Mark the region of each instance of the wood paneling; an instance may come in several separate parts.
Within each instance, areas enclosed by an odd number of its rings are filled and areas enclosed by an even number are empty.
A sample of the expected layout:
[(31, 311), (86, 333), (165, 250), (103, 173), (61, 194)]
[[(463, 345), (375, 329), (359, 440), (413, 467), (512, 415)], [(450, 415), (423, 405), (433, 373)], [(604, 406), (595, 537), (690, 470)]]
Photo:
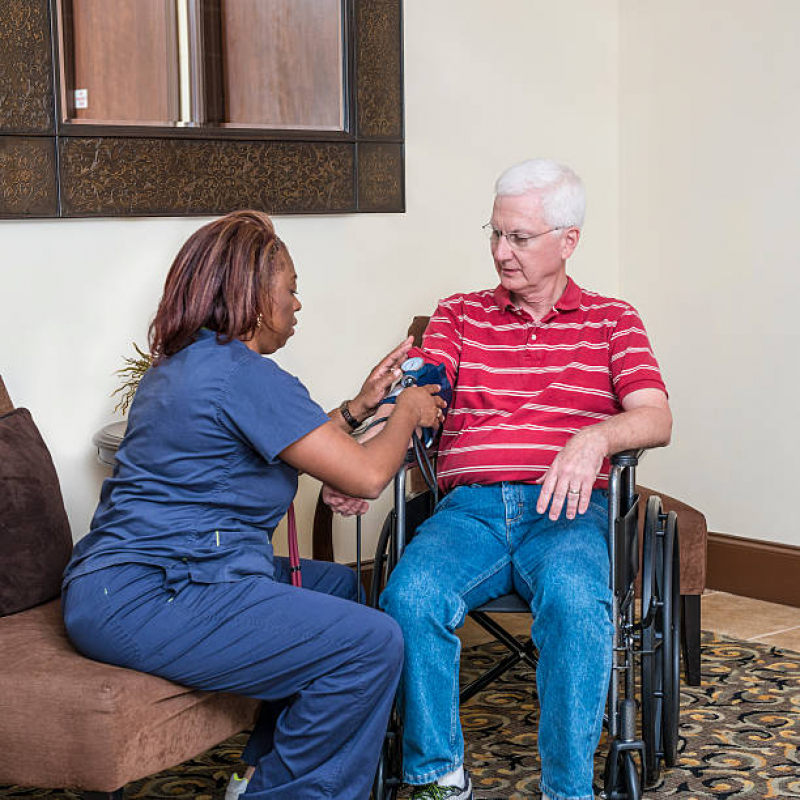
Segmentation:
[[(226, 117), (229, 123), (278, 128), (342, 130), (344, 113), (342, 8), (340, 0), (222, 0)], [(252, 36), (253, 29), (259, 31), (261, 36)]]
[[(72, 68), (67, 75), (66, 107), (68, 119), (111, 123), (129, 121), (164, 124), (175, 121), (179, 115), (175, 0), (71, 0), (64, 7), (65, 15), (71, 13), (72, 46), (66, 41), (65, 46), (72, 56)], [(88, 93), (88, 109), (75, 109), (71, 92), (76, 89), (86, 89)]]
[(800, 608), (800, 548), (789, 545), (762, 541), (716, 533), (708, 533), (708, 560), (707, 583), (709, 588), (749, 597)]

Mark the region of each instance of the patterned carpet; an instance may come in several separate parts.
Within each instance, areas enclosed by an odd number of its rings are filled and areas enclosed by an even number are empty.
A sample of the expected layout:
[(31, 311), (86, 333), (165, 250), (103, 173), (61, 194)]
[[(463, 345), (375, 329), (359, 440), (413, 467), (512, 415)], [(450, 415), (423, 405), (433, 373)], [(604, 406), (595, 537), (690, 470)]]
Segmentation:
[[(704, 633), (702, 685), (681, 690), (680, 765), (666, 773), (647, 797), (712, 798), (731, 800), (739, 798), (800, 798), (800, 654)], [(531, 698), (532, 674), (519, 668), (465, 705), (461, 715), (467, 742), (467, 762), (473, 775), (476, 799), (522, 800), (537, 797), (539, 768), (536, 752), (537, 706)], [(126, 787), (125, 800), (215, 800), (222, 797), (227, 779), (237, 762), (246, 737), (240, 734), (193, 761)], [(482, 645), (464, 652), (463, 676), (468, 679), (499, 650), (497, 645)], [(78, 794), (63, 790), (46, 791), (0, 786), (0, 797), (78, 799)], [(601, 744), (596, 761), (596, 774), (601, 776), (606, 748)]]

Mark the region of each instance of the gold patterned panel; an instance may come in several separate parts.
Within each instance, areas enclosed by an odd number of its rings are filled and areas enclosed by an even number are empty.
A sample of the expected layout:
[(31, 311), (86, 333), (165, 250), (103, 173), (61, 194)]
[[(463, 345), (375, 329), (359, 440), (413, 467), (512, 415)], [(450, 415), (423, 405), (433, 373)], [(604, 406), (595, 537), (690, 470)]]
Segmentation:
[(54, 125), (54, 114), (49, 13), (47, 0), (0, 0), (0, 133), (52, 133)]
[(356, 25), (357, 35), (356, 50), (358, 129), (358, 137), (399, 139), (403, 137), (402, 52), (401, 4), (395, 0), (359, 0), (356, 4)]
[(116, 138), (65, 138), (60, 140), (60, 158), (62, 189), (62, 213), (66, 216), (162, 215), (169, 214), (221, 214), (239, 208), (253, 208), (273, 213), (312, 213), (355, 210), (353, 145), (348, 143)]
[(57, 196), (54, 140), (50, 137), (28, 137), (0, 136), (0, 174), (2, 178), (0, 185), (0, 217), (48, 217), (57, 215)]
[(358, 147), (358, 190), (360, 211), (389, 212), (404, 209), (404, 189), (403, 148), (402, 144), (376, 143), (361, 143)]

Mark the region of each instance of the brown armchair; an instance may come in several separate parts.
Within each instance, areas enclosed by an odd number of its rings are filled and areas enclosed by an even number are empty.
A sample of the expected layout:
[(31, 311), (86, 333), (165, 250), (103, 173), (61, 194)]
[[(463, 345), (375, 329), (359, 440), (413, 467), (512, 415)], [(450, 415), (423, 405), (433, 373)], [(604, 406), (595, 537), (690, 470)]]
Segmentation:
[[(71, 549), (71, 539), (54, 468), (27, 411), (14, 410), (0, 378), (0, 474), (4, 511), (0, 522), (3, 550), (0, 634), (0, 783), (43, 788), (69, 787), (84, 790), (84, 798), (122, 798), (123, 785), (190, 759), (253, 724), (260, 703), (255, 700), (235, 695), (194, 690), (151, 675), (92, 661), (79, 654), (70, 644), (62, 620), (59, 592), (61, 572)], [(29, 549), (20, 555), (19, 564), (35, 564), (19, 582), (5, 546), (20, 542)], [(5, 588), (12, 585), (26, 594), (24, 600), (11, 595)], [(30, 583), (47, 575), (49, 585), (37, 588)], [(19, 441), (31, 442), (30, 452), (20, 452)], [(52, 515), (42, 517), (41, 506), (50, 504)], [(27, 528), (11, 530), (9, 520), (14, 520)], [(20, 426), (27, 426), (27, 440), (20, 435)], [(52, 540), (61, 537), (57, 547), (50, 547)], [(32, 457), (40, 460), (31, 467)]]

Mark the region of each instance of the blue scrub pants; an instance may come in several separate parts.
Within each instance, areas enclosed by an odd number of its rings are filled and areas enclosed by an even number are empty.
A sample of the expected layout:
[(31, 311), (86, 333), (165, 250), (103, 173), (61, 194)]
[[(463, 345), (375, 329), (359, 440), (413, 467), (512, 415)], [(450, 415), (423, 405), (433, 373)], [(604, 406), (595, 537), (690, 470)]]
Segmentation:
[(176, 593), (165, 588), (165, 571), (157, 567), (126, 563), (74, 578), (62, 597), (66, 628), (75, 647), (89, 658), (158, 675), (203, 690), (232, 692), (264, 700), (261, 717), (245, 753), (248, 761), (258, 766), (245, 795), (260, 800), (334, 798), (341, 800), (364, 800), (368, 797), (402, 665), (403, 645), (398, 625), (387, 615), (356, 603), (356, 580), (351, 570), (340, 565), (303, 560), (303, 589), (288, 585), (287, 559), (277, 559), (275, 580), (256, 576), (230, 583), (204, 584), (185, 582)]

